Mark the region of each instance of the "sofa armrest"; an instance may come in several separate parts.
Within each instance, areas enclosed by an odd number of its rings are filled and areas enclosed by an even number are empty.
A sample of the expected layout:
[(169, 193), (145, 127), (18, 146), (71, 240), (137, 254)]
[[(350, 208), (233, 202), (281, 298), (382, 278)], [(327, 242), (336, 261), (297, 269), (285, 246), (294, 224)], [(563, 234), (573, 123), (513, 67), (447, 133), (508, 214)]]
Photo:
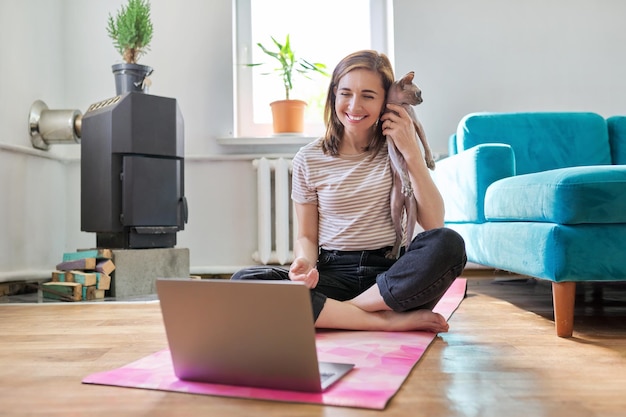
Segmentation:
[(485, 223), (484, 210), (485, 193), (488, 187), (497, 180), (515, 175), (515, 162), (513, 150), (508, 144), (482, 144), (471, 148), (437, 162), (436, 169), (431, 174), (443, 197), (446, 211), (445, 221), (455, 223)]

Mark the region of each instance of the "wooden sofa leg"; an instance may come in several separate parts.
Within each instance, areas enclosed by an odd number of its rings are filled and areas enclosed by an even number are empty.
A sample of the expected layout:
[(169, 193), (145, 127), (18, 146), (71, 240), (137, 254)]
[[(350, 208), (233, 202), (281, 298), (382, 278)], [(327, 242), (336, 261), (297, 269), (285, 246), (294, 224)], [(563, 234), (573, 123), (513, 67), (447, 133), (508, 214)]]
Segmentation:
[(574, 282), (552, 282), (553, 307), (554, 309), (555, 324), (557, 336), (562, 337), (571, 337), (573, 333), (574, 312), (576, 283)]

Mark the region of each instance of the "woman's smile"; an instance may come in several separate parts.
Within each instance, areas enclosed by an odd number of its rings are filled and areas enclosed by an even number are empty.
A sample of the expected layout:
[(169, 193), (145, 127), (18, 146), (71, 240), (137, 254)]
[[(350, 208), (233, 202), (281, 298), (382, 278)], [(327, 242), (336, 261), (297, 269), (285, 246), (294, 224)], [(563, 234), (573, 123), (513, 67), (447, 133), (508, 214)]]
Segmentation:
[(363, 115), (352, 115), (348, 113), (346, 113), (346, 117), (351, 121), (356, 122), (358, 122), (362, 120), (367, 116)]

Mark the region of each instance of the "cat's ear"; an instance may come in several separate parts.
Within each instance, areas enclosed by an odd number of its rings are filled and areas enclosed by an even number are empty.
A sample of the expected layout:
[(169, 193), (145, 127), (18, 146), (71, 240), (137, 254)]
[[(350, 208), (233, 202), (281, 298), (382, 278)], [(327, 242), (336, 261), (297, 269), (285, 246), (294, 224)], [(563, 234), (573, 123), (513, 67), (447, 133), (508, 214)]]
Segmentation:
[(399, 81), (404, 85), (413, 83), (414, 75), (414, 71), (412, 71), (408, 73)]

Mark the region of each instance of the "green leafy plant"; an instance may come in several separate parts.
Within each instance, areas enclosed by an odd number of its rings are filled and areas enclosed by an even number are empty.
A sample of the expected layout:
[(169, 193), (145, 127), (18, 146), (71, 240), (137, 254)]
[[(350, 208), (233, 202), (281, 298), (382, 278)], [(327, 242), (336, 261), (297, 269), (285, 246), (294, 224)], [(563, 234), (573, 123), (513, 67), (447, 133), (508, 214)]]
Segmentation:
[(114, 46), (118, 51), (125, 62), (135, 64), (141, 55), (148, 51), (152, 37), (153, 31), (150, 14), (151, 8), (149, 0), (128, 0), (127, 5), (121, 7), (116, 14), (115, 18), (109, 14), (107, 29), (108, 35), (114, 41)]
[[(280, 65), (272, 70), (277, 73), (281, 79), (285, 90), (285, 99), (289, 101), (291, 89), (293, 91), (293, 74), (297, 73), (309, 79), (308, 73), (318, 73), (326, 76), (330, 75), (325, 70), (327, 65), (320, 63), (313, 63), (301, 58), (296, 58), (295, 54), (291, 47), (289, 34), (287, 34), (284, 44), (282, 44), (273, 37), (271, 37), (273, 43), (277, 50), (270, 50), (260, 43), (256, 45), (267, 55), (277, 60)], [(265, 64), (262, 63), (249, 64), (247, 65), (253, 67)], [(272, 73), (264, 73), (265, 76)]]

